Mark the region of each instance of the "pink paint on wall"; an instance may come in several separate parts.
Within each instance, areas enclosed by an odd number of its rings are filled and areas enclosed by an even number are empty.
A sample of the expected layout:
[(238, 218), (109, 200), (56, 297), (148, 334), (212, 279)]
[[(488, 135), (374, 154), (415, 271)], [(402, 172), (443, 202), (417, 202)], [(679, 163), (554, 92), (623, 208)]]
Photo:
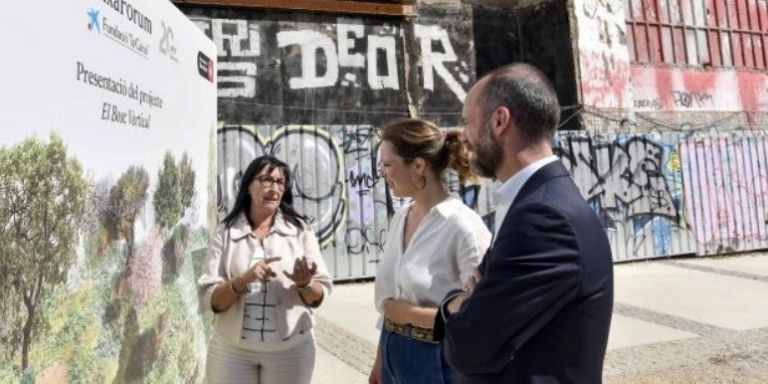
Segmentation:
[(580, 65), (581, 71), (583, 104), (601, 108), (613, 108), (622, 109), (628, 107), (627, 102), (629, 63), (625, 58), (619, 58), (613, 55), (608, 51), (602, 52), (590, 52), (581, 55)]
[(720, 245), (759, 241), (766, 238), (765, 185), (765, 171), (764, 150), (756, 149), (764, 144), (763, 136), (723, 136), (717, 135), (690, 139), (680, 142), (681, 161), (684, 165), (683, 170), (684, 198), (686, 222), (691, 228), (696, 241), (703, 245)]
[[(673, 67), (654, 67), (631, 65), (631, 74), (632, 94), (636, 111), (666, 110), (671, 111), (705, 111), (710, 112), (727, 111), (768, 112), (768, 74), (760, 72), (729, 70), (702, 70)], [(653, 104), (647, 101), (654, 100)]]

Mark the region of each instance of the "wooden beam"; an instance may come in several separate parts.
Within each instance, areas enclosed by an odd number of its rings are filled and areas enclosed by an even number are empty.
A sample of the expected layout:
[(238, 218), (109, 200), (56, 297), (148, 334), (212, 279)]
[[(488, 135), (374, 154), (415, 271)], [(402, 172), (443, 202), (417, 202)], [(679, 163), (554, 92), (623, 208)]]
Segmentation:
[(413, 1), (400, 1), (396, 3), (387, 2), (331, 0), (171, 0), (173, 3), (187, 5), (222, 7), (257, 8), (287, 9), (292, 10), (317, 11), (333, 13), (356, 14), (378, 15), (391, 16), (415, 16), (414, 10)]

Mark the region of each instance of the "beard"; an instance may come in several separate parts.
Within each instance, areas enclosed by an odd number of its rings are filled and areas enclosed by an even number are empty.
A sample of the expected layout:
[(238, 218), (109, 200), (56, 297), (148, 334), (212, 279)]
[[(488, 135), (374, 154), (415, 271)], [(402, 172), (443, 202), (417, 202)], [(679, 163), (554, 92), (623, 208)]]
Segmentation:
[(479, 141), (472, 149), (472, 165), (476, 173), (484, 177), (491, 178), (495, 178), (496, 170), (501, 162), (502, 154), (502, 150), (499, 144), (492, 136), (490, 124), (486, 123), (484, 127)]

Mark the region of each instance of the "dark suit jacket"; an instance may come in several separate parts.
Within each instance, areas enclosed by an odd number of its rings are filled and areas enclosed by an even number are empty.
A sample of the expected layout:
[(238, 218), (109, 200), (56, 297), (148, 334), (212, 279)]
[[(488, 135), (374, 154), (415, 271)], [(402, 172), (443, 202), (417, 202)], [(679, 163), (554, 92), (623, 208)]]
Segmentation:
[(611, 318), (613, 298), (613, 279), (611, 250), (604, 230), (595, 213), (584, 200), (569, 174), (559, 160), (541, 168), (526, 182), (503, 220), (493, 247), (486, 255), (480, 267), (483, 277), (457, 313), (447, 316), (445, 301), (438, 313), (435, 324), (435, 337), (441, 337), (447, 362), (459, 372), (459, 383), (568, 383), (585, 384), (600, 383)]

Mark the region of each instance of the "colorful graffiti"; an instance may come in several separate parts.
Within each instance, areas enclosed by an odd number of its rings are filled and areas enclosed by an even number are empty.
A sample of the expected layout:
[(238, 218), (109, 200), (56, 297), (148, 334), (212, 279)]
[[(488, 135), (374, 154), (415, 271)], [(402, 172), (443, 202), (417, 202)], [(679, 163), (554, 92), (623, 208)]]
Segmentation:
[[(562, 132), (555, 139), (556, 153), (571, 172), (582, 193), (601, 218), (612, 244), (616, 261), (693, 253), (706, 254), (747, 249), (767, 240), (766, 215), (768, 193), (767, 144), (762, 136), (734, 136), (670, 132), (633, 135), (622, 134), (604, 135), (582, 132)], [(322, 242), (325, 256), (336, 269), (337, 277), (344, 273), (375, 273), (375, 264), (384, 246), (389, 216), (402, 202), (391, 195), (375, 171), (377, 140), (374, 127), (366, 126), (288, 126), (222, 127), (219, 131), (219, 209), (222, 214), (231, 206), (238, 187), (237, 181), (247, 163), (257, 155), (268, 153), (285, 160), (296, 173), (296, 200), (299, 210), (312, 218), (312, 224)], [(479, 186), (461, 186), (453, 175), (446, 180), (450, 189), (459, 194), (482, 215), (491, 217), (495, 208), (489, 200), (496, 183), (488, 181)]]
[(764, 247), (768, 234), (766, 227), (766, 212), (768, 192), (768, 165), (766, 157), (766, 139), (764, 134), (716, 135), (691, 138), (680, 143), (681, 153), (684, 157), (683, 168), (686, 201), (685, 208), (686, 217), (692, 228), (692, 234), (703, 249), (701, 253), (715, 253)]
[(585, 198), (599, 214), (613, 244), (615, 259), (640, 258), (655, 255), (670, 255), (673, 251), (673, 239), (685, 230), (681, 215), (682, 194), (679, 155), (676, 148), (676, 139), (629, 135), (607, 136), (582, 133), (559, 134), (556, 141), (556, 152), (570, 171)]
[(682, 132), (654, 133), (635, 135), (600, 135), (577, 132), (559, 134), (556, 140), (556, 151), (571, 172), (584, 196), (601, 217), (612, 244), (615, 260), (638, 259), (690, 253), (707, 254), (742, 251), (764, 247), (768, 238), (766, 218), (768, 179), (766, 140), (763, 133), (726, 134)]

